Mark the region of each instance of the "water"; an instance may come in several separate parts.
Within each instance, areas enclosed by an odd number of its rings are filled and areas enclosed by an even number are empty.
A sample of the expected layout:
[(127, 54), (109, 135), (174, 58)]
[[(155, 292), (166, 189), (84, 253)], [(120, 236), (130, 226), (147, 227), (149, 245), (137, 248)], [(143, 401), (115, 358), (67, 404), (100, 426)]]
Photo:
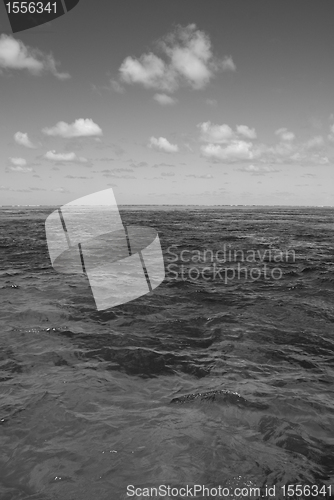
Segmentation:
[[(325, 486), (325, 493), (311, 498), (330, 498), (329, 485), (334, 483), (334, 235), (333, 208), (197, 208), (152, 210), (131, 207), (120, 212), (125, 224), (155, 228), (159, 232), (165, 258), (166, 280), (154, 292), (129, 303), (98, 313), (85, 275), (58, 275), (50, 266), (43, 225), (52, 208), (4, 208), (0, 211), (0, 500), (95, 500), (146, 498), (145, 491), (127, 497), (127, 485), (148, 488), (165, 484), (178, 488), (199, 484), (232, 488), (229, 498), (235, 498), (233, 488), (275, 486), (276, 498), (282, 498), (281, 486), (290, 484)], [(268, 267), (269, 279), (229, 279), (225, 285), (225, 274), (214, 276), (210, 252), (206, 253), (206, 262), (194, 263), (190, 258), (211, 250), (258, 252), (256, 262), (241, 262), (244, 269)], [(237, 267), (237, 262), (218, 263), (218, 268)], [(270, 272), (279, 267), (283, 276), (274, 280)], [(275, 263), (273, 255), (291, 256)], [(179, 494), (151, 498), (183, 498)], [(243, 498), (258, 498), (250, 493)]]

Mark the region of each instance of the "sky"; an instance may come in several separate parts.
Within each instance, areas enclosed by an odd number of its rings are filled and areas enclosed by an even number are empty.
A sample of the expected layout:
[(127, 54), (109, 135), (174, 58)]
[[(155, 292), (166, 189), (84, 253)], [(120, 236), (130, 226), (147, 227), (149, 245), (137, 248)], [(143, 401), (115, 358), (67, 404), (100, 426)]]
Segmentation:
[(65, 15), (39, 27), (12, 34), (3, 2), (0, 6), (0, 205), (62, 205), (82, 196), (112, 187), (119, 205), (152, 204), (334, 206), (334, 59), (333, 0), (209, 0), (124, 0), (120, 2), (80, 0), (79, 4)]

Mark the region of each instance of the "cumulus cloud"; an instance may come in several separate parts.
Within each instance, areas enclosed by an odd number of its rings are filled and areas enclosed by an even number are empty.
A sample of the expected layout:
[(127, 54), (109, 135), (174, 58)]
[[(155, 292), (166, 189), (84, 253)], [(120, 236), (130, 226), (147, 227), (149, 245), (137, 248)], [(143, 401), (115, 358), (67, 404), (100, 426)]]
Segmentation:
[(48, 151), (44, 156), (44, 158), (51, 161), (64, 162), (80, 163), (84, 163), (88, 162), (87, 158), (79, 157), (73, 152), (67, 153), (58, 153), (54, 150), (51, 151)]
[(14, 139), (17, 144), (20, 144), (20, 146), (24, 146), (27, 148), (36, 148), (29, 138), (28, 135), (28, 134), (21, 132), (16, 132), (16, 134), (14, 134)]
[(238, 140), (241, 136), (251, 140), (256, 138), (257, 136), (255, 129), (252, 129), (245, 125), (236, 125), (236, 132), (232, 130), (230, 126), (226, 124), (219, 125), (213, 124), (209, 121), (208, 122), (204, 122), (197, 125), (200, 130), (201, 134), (201, 140), (205, 142), (216, 144), (221, 144), (230, 142), (232, 140)]
[(57, 69), (57, 63), (51, 54), (47, 55), (38, 49), (34, 49), (27, 46), (21, 41), (13, 38), (12, 36), (4, 34), (0, 36), (0, 68), (11, 70), (26, 70), (36, 76), (40, 75), (46, 72), (51, 72), (57, 79), (65, 80), (71, 77), (68, 73), (60, 73)]
[(150, 137), (149, 147), (152, 148), (169, 153), (173, 153), (178, 152), (179, 149), (177, 145), (171, 144), (166, 138), (160, 137), (158, 139), (154, 137)]
[(276, 130), (275, 134), (279, 136), (279, 138), (283, 141), (293, 141), (295, 138), (295, 134), (289, 131), (285, 128), (281, 128), (277, 130)]
[(220, 125), (214, 125), (209, 121), (198, 124), (198, 128), (200, 129), (201, 135), (201, 140), (206, 142), (219, 143), (225, 143), (232, 139), (235, 135), (231, 127), (226, 124)]
[(257, 157), (259, 154), (255, 149), (252, 143), (241, 138), (239, 136), (247, 137), (248, 139), (252, 139), (256, 138), (256, 134), (255, 129), (252, 129), (245, 125), (238, 125), (235, 132), (228, 124), (216, 125), (209, 121), (198, 124), (197, 126), (200, 130), (200, 140), (209, 143), (201, 146), (201, 151), (203, 156), (209, 159), (226, 162), (230, 161), (245, 160), (251, 160)]
[(176, 103), (177, 101), (177, 100), (165, 94), (159, 94), (159, 93), (154, 95), (153, 99), (157, 101), (159, 104), (164, 105), (171, 105)]
[(237, 133), (249, 139), (255, 139), (257, 136), (256, 132), (254, 128), (252, 129), (245, 125), (237, 125), (236, 127)]
[(223, 70), (227, 70), (234, 71), (236, 70), (236, 66), (231, 56), (226, 57), (222, 60), (221, 65)]
[(270, 166), (264, 165), (255, 165), (251, 164), (239, 169), (241, 171), (250, 173), (253, 175), (264, 175), (270, 173), (277, 172), (281, 171)]
[(9, 167), (10, 172), (11, 171), (19, 173), (29, 173), (34, 171), (33, 168), (19, 165), (13, 166), (15, 165)]
[(135, 59), (130, 56), (125, 59), (119, 69), (122, 81), (129, 84), (138, 83), (142, 85), (146, 88), (153, 88), (172, 91), (176, 90), (177, 84), (176, 79), (176, 75), (169, 71), (163, 60), (151, 53), (142, 55), (139, 59)]
[(218, 71), (225, 70), (236, 70), (235, 64), (230, 56), (220, 60), (213, 55), (210, 38), (205, 32), (198, 30), (194, 23), (184, 27), (178, 26), (174, 32), (169, 34), (159, 41), (158, 45), (167, 60), (163, 60), (152, 52), (146, 53), (137, 58), (129, 56), (123, 62), (119, 69), (121, 81), (130, 84), (140, 84), (146, 88), (173, 92), (181, 85), (186, 85), (196, 89), (203, 89)]
[(204, 157), (215, 160), (226, 161), (247, 160), (251, 160), (257, 157), (259, 155), (255, 150), (254, 152), (252, 143), (240, 140), (232, 140), (229, 144), (222, 146), (218, 144), (209, 144), (201, 146), (201, 151)]
[[(318, 151), (324, 144), (324, 139), (320, 136), (313, 137), (306, 142), (298, 143), (294, 140), (296, 136), (285, 128), (278, 129), (275, 133), (279, 140), (276, 144), (272, 145), (263, 144), (256, 141), (257, 135), (255, 130), (245, 125), (237, 125), (235, 132), (228, 124), (218, 125), (213, 124), (210, 122), (204, 122), (197, 125), (200, 131), (200, 141), (207, 143), (200, 147), (202, 155), (210, 160), (218, 162), (257, 161), (263, 163), (274, 163), (278, 164), (283, 163), (317, 164), (321, 165), (328, 164), (329, 159)], [(254, 171), (261, 172), (256, 167)], [(333, 127), (333, 140), (334, 138), (334, 125)], [(267, 170), (261, 170), (262, 173)]]
[(324, 140), (322, 136), (315, 136), (307, 141), (306, 144), (307, 149), (316, 149), (321, 148), (324, 144)]
[(95, 123), (90, 119), (85, 119), (81, 118), (76, 120), (71, 124), (61, 121), (57, 123), (54, 127), (41, 129), (43, 133), (49, 136), (57, 136), (65, 138), (90, 137), (88, 136), (98, 136), (103, 134), (101, 128)]
[(328, 139), (333, 142), (334, 142), (334, 123), (332, 126), (331, 124), (330, 130), (330, 134), (328, 135)]
[(27, 162), (24, 158), (16, 157), (10, 157), (9, 159), (12, 165), (19, 166), (24, 166), (28, 163)]

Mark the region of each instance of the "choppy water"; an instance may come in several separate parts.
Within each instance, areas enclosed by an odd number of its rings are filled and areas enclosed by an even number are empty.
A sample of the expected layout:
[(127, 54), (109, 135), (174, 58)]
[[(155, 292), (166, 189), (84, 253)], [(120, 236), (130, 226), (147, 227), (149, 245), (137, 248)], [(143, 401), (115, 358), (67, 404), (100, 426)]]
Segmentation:
[[(45, 240), (44, 222), (52, 208), (6, 208), (0, 212), (0, 500), (106, 500), (144, 497), (127, 495), (127, 484), (143, 488), (162, 484), (174, 486), (201, 484), (208, 486), (276, 486), (276, 498), (280, 495), (280, 486), (290, 484), (314, 484), (327, 486), (326, 494), (317, 498), (330, 498), (329, 485), (334, 483), (334, 209), (265, 208), (166, 210), (127, 210), (122, 212), (123, 223), (154, 227), (159, 233), (165, 256), (166, 279), (153, 293), (107, 311), (97, 313), (86, 276), (59, 275), (51, 268)], [(215, 254), (225, 246), (226, 250), (258, 251), (264, 261), (242, 263), (244, 268), (281, 268), (282, 278), (234, 279), (225, 280), (213, 272), (209, 251), (204, 262), (184, 261), (209, 249)], [(295, 251), (295, 256), (280, 262), (273, 262), (273, 254)], [(228, 262), (218, 264), (218, 268), (238, 265)]]

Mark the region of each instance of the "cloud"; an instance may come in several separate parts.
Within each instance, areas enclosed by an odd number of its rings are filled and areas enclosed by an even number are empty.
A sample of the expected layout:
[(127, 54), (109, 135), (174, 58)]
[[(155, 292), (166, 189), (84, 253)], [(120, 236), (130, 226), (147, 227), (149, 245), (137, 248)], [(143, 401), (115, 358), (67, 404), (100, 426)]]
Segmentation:
[(227, 70), (234, 71), (236, 70), (236, 66), (231, 56), (226, 56), (223, 60), (221, 64), (223, 70)]
[[(272, 145), (267, 145), (254, 141), (257, 137), (256, 131), (245, 125), (237, 125), (235, 131), (227, 124), (219, 125), (211, 124), (211, 122), (204, 122), (197, 125), (200, 130), (200, 140), (207, 143), (200, 147), (202, 155), (210, 160), (221, 162), (252, 161), (256, 160), (263, 163), (285, 163), (316, 164), (323, 165), (329, 163), (329, 159), (324, 155), (312, 150), (320, 149), (324, 143), (323, 138), (319, 136), (314, 137), (303, 143), (297, 143), (294, 141), (295, 135), (285, 128), (278, 129), (275, 133), (279, 139), (279, 143)], [(334, 125), (333, 127), (333, 140), (334, 138)]]
[(90, 179), (93, 177), (81, 176), (76, 176), (70, 175), (66, 175), (66, 178), (73, 179)]
[(328, 135), (328, 139), (333, 142), (334, 142), (334, 123), (332, 126), (331, 124), (330, 130), (330, 134)]
[(293, 141), (295, 138), (295, 134), (289, 131), (285, 128), (281, 128), (277, 130), (276, 130), (275, 134), (279, 136), (279, 138), (283, 141)]
[(255, 139), (257, 136), (256, 132), (254, 128), (252, 129), (245, 125), (237, 125), (236, 127), (237, 133), (249, 139)]
[(220, 60), (213, 55), (210, 38), (206, 33), (197, 29), (194, 23), (184, 27), (178, 26), (174, 32), (169, 34), (157, 43), (167, 60), (167, 62), (151, 52), (141, 55), (138, 59), (130, 56), (125, 59), (119, 69), (121, 81), (128, 84), (140, 84), (146, 88), (164, 91), (173, 92), (183, 84), (195, 89), (202, 89), (207, 85), (217, 72), (224, 70), (236, 70), (235, 64), (230, 56)]
[(234, 133), (230, 126), (225, 124), (221, 125), (215, 125), (208, 121), (209, 122), (204, 122), (197, 125), (201, 132), (201, 140), (206, 142), (219, 143), (225, 143), (234, 137)]
[(14, 172), (21, 173), (29, 173), (34, 171), (33, 168), (29, 167), (17, 166), (10, 166), (9, 169), (10, 170)]
[(155, 94), (153, 98), (155, 100), (160, 104), (163, 105), (172, 105), (176, 103), (177, 101), (177, 100), (165, 94)]
[(250, 160), (257, 157), (259, 155), (253, 151), (253, 147), (252, 143), (240, 140), (235, 140), (224, 146), (210, 143), (201, 147), (201, 151), (204, 157), (215, 160), (226, 161), (246, 160)]
[(33, 49), (25, 45), (22, 41), (14, 39), (14, 37), (3, 34), (0, 37), (0, 68), (12, 70), (26, 70), (33, 75), (38, 76), (46, 72), (51, 72), (57, 79), (64, 80), (70, 78), (69, 73), (61, 73), (57, 71), (57, 64), (52, 55), (47, 55), (38, 49)]
[(270, 173), (278, 172), (281, 171), (270, 166), (263, 166), (255, 165), (251, 164), (239, 169), (241, 171), (250, 173), (253, 175), (264, 175)]
[(131, 168), (119, 167), (121, 168), (113, 168), (112, 171), (115, 172), (133, 172), (135, 171)]
[(136, 177), (132, 175), (127, 175), (129, 174), (120, 175), (113, 172), (115, 171), (109, 170), (102, 170), (103, 174), (101, 174), (105, 177), (110, 177), (122, 179), (135, 179)]
[(63, 162), (84, 163), (88, 162), (87, 158), (79, 157), (73, 152), (67, 153), (58, 153), (57, 154), (55, 150), (51, 151), (48, 151), (44, 156), (45, 159), (52, 161)]
[(76, 120), (71, 124), (61, 121), (57, 123), (54, 127), (41, 129), (43, 133), (49, 136), (59, 136), (65, 138), (83, 137), (98, 136), (103, 134), (101, 128), (90, 119), (85, 119), (81, 118)]
[(211, 179), (214, 177), (210, 174), (202, 175), (189, 174), (185, 176), (188, 177), (204, 179)]
[(14, 157), (10, 157), (9, 159), (12, 164), (16, 166), (24, 166), (28, 163), (27, 162), (24, 158)]
[(120, 77), (123, 82), (130, 84), (138, 83), (142, 85), (146, 88), (155, 88), (161, 90), (166, 90), (173, 91), (177, 89), (176, 75), (174, 74), (168, 69), (163, 60), (151, 53), (142, 55), (139, 59), (135, 59), (130, 56), (125, 59), (119, 69), (120, 73)]
[(238, 135), (244, 137), (248, 139), (255, 139), (257, 136), (255, 129), (252, 129), (245, 125), (237, 125), (235, 133), (230, 126), (226, 124), (219, 125), (213, 124), (209, 120), (208, 122), (204, 122), (197, 125), (200, 130), (201, 134), (201, 141), (217, 144), (227, 143), (238, 138)]
[(162, 172), (161, 175), (166, 177), (169, 176), (175, 176), (175, 173), (173, 172)]
[(152, 148), (169, 153), (174, 153), (178, 152), (179, 149), (177, 145), (171, 144), (166, 138), (160, 137), (158, 139), (154, 137), (151, 137), (150, 140), (149, 145), (148, 147)]
[(170, 167), (175, 168), (175, 165), (170, 164), (162, 162), (162, 163), (152, 165), (152, 168), (165, 167)]
[(141, 161), (143, 162), (133, 163), (131, 159), (130, 167), (135, 168), (139, 168), (148, 166), (147, 162)]
[(24, 146), (28, 148), (36, 148), (36, 147), (30, 140), (27, 133), (18, 132), (14, 134), (14, 139), (17, 144)]
[(307, 141), (306, 144), (306, 148), (309, 149), (316, 149), (321, 148), (324, 144), (324, 140), (322, 136), (315, 136)]

